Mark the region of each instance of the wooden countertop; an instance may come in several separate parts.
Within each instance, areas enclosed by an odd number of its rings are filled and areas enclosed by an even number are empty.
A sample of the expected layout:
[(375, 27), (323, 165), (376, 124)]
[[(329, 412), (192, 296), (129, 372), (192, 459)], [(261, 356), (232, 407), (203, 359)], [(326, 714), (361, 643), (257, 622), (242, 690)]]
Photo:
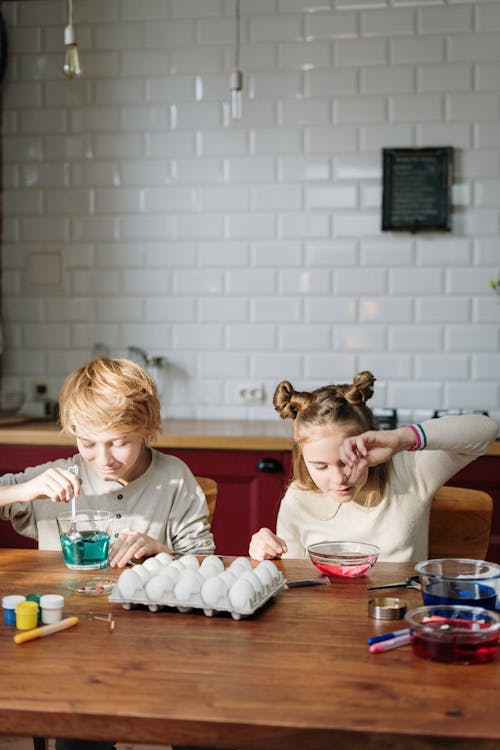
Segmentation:
[[(175, 449), (223, 449), (246, 450), (291, 450), (290, 424), (277, 419), (276, 421), (257, 420), (253, 421), (241, 420), (219, 420), (173, 419), (164, 421), (161, 434), (154, 444), (157, 447)], [(32, 421), (19, 424), (8, 424), (0, 425), (0, 444), (35, 445), (69, 445), (74, 444), (69, 437), (61, 433), (57, 425), (52, 422)], [(495, 440), (485, 455), (500, 456), (500, 440)]]
[[(172, 419), (163, 422), (161, 434), (154, 443), (156, 447), (176, 449), (224, 449), (247, 450), (291, 450), (290, 423), (279, 420), (272, 421)], [(19, 424), (8, 424), (0, 425), (0, 444), (35, 445), (70, 445), (74, 442), (66, 434), (62, 434), (55, 422), (32, 421)]]

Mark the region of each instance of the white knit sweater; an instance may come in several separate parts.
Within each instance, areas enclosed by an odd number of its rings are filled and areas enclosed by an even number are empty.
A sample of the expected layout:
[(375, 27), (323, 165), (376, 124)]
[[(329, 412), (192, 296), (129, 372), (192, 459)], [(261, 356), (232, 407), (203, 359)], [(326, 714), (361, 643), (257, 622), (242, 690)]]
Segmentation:
[(390, 461), (389, 479), (381, 502), (375, 507), (368, 508), (354, 501), (340, 504), (325, 493), (299, 490), (295, 482), (290, 485), (281, 503), (277, 523), (277, 535), (286, 541), (288, 548), (285, 558), (306, 558), (308, 545), (322, 541), (365, 541), (381, 547), (380, 561), (418, 561), (428, 558), (428, 529), (430, 506), (435, 492), (458, 471), (485, 452), (498, 433), (498, 424), (482, 414), (444, 417), (425, 421), (422, 425), (427, 437), (427, 446), (423, 451), (397, 453)]

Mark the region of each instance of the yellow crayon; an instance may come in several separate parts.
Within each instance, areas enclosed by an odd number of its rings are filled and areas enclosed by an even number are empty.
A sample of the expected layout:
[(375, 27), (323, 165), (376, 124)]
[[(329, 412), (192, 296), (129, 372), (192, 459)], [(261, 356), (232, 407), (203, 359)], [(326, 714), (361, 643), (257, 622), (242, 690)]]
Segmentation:
[(14, 640), (16, 644), (21, 644), (27, 641), (46, 636), (59, 631), (73, 626), (78, 623), (78, 617), (74, 616), (71, 616), (54, 623), (29, 630), (22, 633), (19, 633), (14, 636)]

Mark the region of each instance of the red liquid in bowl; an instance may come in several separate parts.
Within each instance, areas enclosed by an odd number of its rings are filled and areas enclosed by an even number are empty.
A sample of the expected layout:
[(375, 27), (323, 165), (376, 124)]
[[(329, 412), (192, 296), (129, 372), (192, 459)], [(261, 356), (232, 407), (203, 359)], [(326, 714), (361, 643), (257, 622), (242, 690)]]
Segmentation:
[(363, 575), (371, 569), (371, 564), (367, 563), (359, 565), (348, 565), (344, 566), (340, 565), (332, 565), (314, 562), (314, 565), (322, 572), (330, 578), (340, 577), (349, 578), (358, 577)]
[(458, 637), (440, 640), (428, 636), (424, 633), (413, 633), (411, 643), (415, 654), (425, 658), (455, 664), (478, 664), (491, 661), (496, 657), (498, 650), (498, 634), (495, 630), (491, 635), (472, 643)]

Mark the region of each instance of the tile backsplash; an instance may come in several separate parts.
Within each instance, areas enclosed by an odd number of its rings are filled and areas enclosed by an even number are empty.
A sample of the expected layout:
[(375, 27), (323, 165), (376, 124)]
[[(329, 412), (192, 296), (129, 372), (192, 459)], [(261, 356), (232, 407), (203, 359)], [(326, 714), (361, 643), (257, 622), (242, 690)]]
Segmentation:
[[(359, 369), (372, 369), (378, 381), (373, 406), (398, 408), (408, 418), (423, 418), (437, 408), (486, 409), (500, 421), (500, 299), (488, 285), (500, 272), (500, 2), (489, 0), (241, 0), (242, 120), (231, 120), (229, 82), (235, 54), (235, 1), (223, 0), (75, 0), (75, 31), (85, 75), (70, 81), (61, 74), (66, 5), (62, 0), (20, 0), (1, 4), (9, 35), (9, 65), (2, 87), (3, 192), (2, 309), (4, 386), (25, 389), (29, 409), (35, 384), (44, 382), (54, 399), (65, 374), (91, 357), (98, 342), (114, 356), (125, 356), (132, 344), (167, 360), (164, 397), (170, 417), (276, 419), (270, 400), (277, 381), (287, 378), (299, 388), (349, 380)], [(411, 233), (381, 232), (382, 147), (453, 146), (455, 151), (452, 232)], [(257, 386), (265, 389), (264, 403), (244, 403), (239, 391)]]

